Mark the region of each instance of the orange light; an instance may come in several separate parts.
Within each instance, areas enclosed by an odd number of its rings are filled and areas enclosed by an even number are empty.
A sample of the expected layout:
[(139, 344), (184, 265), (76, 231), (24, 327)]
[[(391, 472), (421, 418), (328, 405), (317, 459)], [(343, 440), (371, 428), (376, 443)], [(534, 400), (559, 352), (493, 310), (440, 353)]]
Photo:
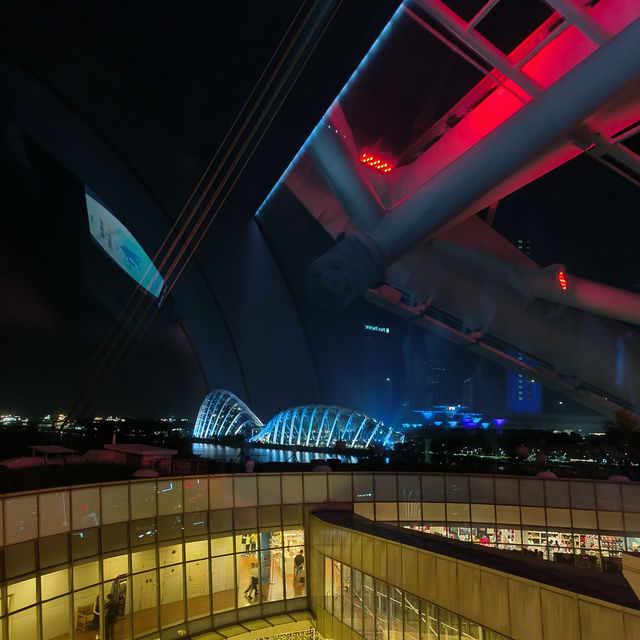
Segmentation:
[(567, 291), (568, 284), (565, 273), (564, 271), (559, 271), (557, 274), (557, 279), (560, 286), (563, 291)]
[(360, 162), (365, 165), (384, 173), (389, 173), (394, 169), (395, 163), (389, 159), (386, 159), (376, 155), (365, 149), (360, 156)]

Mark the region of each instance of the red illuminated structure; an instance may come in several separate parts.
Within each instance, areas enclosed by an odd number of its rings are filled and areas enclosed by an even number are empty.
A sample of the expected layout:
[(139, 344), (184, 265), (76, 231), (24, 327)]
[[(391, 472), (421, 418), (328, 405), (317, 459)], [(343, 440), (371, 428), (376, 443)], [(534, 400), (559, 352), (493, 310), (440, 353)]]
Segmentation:
[(366, 165), (383, 173), (390, 173), (394, 168), (396, 164), (388, 159), (383, 158), (365, 149), (361, 154), (359, 159), (361, 163)]
[(568, 282), (567, 281), (565, 272), (561, 270), (557, 274), (557, 279), (560, 286), (563, 291), (566, 291), (568, 286)]

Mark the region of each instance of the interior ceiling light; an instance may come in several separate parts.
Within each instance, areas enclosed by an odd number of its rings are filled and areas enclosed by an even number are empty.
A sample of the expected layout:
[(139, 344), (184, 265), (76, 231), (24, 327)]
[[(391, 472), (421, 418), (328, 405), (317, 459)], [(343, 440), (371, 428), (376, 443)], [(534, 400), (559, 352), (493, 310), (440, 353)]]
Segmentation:
[(389, 173), (395, 168), (395, 163), (388, 159), (382, 157), (366, 149), (361, 154), (359, 159), (361, 163), (379, 171), (382, 173)]
[(560, 286), (563, 291), (566, 291), (568, 286), (568, 282), (567, 281), (565, 272), (561, 270), (562, 271), (558, 271), (557, 275), (557, 279)]

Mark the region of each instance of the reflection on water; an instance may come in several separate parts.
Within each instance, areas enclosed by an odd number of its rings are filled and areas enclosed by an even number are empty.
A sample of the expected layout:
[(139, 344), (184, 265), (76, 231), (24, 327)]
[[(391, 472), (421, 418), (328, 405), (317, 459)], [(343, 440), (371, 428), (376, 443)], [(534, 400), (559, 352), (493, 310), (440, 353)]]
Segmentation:
[[(240, 462), (240, 456), (242, 449), (239, 447), (234, 447), (201, 443), (193, 443), (192, 448), (192, 453), (201, 457), (224, 461), (235, 460)], [(291, 451), (275, 449), (245, 447), (245, 451), (251, 458), (257, 462), (285, 462), (293, 460)], [(349, 455), (339, 455), (335, 453), (317, 452), (308, 452), (300, 451), (295, 455), (298, 462), (309, 462), (313, 460), (330, 458), (335, 459), (339, 459), (344, 462), (355, 463), (358, 461), (357, 457)]]

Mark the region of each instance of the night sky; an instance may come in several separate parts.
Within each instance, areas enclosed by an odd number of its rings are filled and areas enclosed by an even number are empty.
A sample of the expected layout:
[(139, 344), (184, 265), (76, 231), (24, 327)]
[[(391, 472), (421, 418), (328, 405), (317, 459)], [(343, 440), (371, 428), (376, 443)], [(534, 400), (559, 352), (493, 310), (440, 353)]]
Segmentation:
[[(0, 245), (0, 410), (36, 417), (44, 413), (63, 410), (79, 389), (84, 369), (134, 286), (127, 276), (101, 252), (89, 235), (82, 183), (6, 120), (0, 120), (0, 215), (3, 221)], [(532, 242), (532, 256), (542, 267), (557, 262), (566, 264), (569, 273), (624, 288), (640, 291), (640, 263), (637, 246), (640, 229), (640, 189), (584, 155), (503, 200), (499, 205), (494, 227), (512, 242), (522, 239)], [(153, 65), (153, 49), (142, 45), (137, 29), (146, 28), (146, 18), (138, 15), (130, 26), (129, 45), (145, 53), (145, 60), (137, 59), (127, 47), (114, 45), (108, 37), (109, 29), (96, 22), (96, 39), (111, 50), (113, 67), (135, 82), (143, 77), (145, 98), (166, 105), (162, 115), (194, 150), (194, 158), (205, 158), (222, 127), (215, 119), (226, 123), (248, 91), (247, 76), (207, 61), (223, 55), (242, 31), (244, 19), (235, 15), (233, 28), (192, 64), (180, 45), (195, 33), (204, 40), (204, 24), (222, 31), (212, 23), (199, 23), (181, 14), (181, 36), (174, 39), (162, 65)], [(160, 417), (171, 414), (193, 418), (207, 390), (197, 358), (182, 327), (180, 311), (169, 298), (133, 356), (115, 372), (105, 390), (99, 411), (135, 417)], [(273, 47), (273, 32), (251, 46), (241, 44), (239, 63), (259, 68)], [(425, 107), (422, 93), (411, 104), (406, 100), (407, 117), (413, 122), (439, 117), (442, 105), (433, 100)], [(474, 74), (460, 78), (460, 86), (444, 86), (433, 65), (421, 87), (437, 81), (454, 98), (476, 80)], [(166, 73), (171, 82), (181, 82), (176, 98), (163, 102), (167, 94)], [(391, 369), (411, 371), (412, 365), (402, 353)], [(339, 50), (322, 65), (326, 75), (341, 59)], [(164, 48), (159, 23), (154, 33), (153, 47)], [(246, 36), (264, 37), (258, 20)], [(395, 126), (385, 133), (397, 142), (402, 137)], [(640, 145), (639, 134), (627, 143), (632, 149)], [(445, 65), (439, 75), (453, 78), (451, 69)], [(171, 23), (170, 10), (156, 19)], [(199, 123), (210, 123), (205, 136)], [(137, 64), (116, 68), (134, 58)], [(144, 71), (145, 64), (155, 70), (151, 76)], [(396, 75), (386, 81), (393, 83), (403, 79)], [(301, 125), (311, 130), (314, 119)], [(391, 98), (387, 109), (396, 109)], [(117, 12), (103, 19), (119, 18)], [(75, 20), (88, 19), (79, 13)], [(221, 90), (227, 99), (218, 99)], [(346, 104), (346, 111), (357, 106)]]

